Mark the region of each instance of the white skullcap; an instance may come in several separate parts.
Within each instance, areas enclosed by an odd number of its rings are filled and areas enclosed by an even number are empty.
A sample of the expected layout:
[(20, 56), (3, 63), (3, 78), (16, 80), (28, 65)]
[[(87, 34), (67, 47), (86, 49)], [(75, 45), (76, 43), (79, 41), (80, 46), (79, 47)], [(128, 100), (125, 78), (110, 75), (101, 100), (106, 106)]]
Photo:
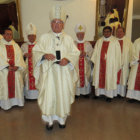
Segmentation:
[(75, 27), (75, 31), (76, 33), (81, 32), (85, 32), (86, 30), (86, 29), (85, 25), (81, 24), (77, 24)]
[(65, 24), (66, 18), (66, 14), (63, 8), (59, 5), (54, 5), (56, 6), (53, 6), (50, 12), (50, 19), (51, 21), (55, 19), (59, 19), (63, 21)]
[(36, 28), (34, 24), (30, 23), (26, 26), (26, 34), (28, 35), (32, 35), (30, 34), (36, 35)]

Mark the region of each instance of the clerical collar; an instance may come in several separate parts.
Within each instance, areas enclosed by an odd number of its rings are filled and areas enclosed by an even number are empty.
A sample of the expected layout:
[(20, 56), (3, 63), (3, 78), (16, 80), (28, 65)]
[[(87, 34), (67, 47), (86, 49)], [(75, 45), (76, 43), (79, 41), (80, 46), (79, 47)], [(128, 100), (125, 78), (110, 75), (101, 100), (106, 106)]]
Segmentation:
[(125, 36), (121, 37), (123, 38), (116, 38), (119, 40), (123, 40)]
[(60, 35), (61, 37), (62, 32), (58, 33), (53, 32), (53, 33), (58, 40), (60, 40)]
[(56, 37), (61, 35), (62, 33), (63, 32), (57, 33), (53, 32)]
[(27, 40), (27, 44), (30, 45), (35, 45), (36, 43), (36, 41), (32, 43), (28, 41)]
[(3, 38), (1, 40), (4, 45), (12, 45), (14, 41), (12, 40), (8, 42)]
[(106, 41), (110, 41), (110, 40), (112, 36), (111, 36), (107, 38), (103, 37), (103, 40)]
[(84, 40), (77, 40), (79, 39), (75, 40), (78, 42), (76, 43), (84, 43), (86, 41)]

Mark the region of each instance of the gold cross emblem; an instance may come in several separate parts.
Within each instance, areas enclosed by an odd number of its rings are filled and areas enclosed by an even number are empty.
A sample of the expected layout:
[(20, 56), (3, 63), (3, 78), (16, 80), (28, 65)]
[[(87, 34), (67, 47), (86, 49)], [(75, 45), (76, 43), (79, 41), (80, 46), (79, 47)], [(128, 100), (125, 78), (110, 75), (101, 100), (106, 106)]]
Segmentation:
[(80, 25), (78, 29), (79, 29), (80, 31), (84, 28)]

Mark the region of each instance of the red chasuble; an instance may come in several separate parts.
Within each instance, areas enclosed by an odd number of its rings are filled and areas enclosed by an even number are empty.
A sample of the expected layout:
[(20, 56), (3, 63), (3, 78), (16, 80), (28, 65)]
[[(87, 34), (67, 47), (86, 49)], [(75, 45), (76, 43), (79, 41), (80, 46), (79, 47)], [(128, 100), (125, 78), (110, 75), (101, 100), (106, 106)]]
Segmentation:
[[(7, 76), (8, 80), (8, 93), (9, 93), (8, 97), (10, 98), (14, 98), (15, 96), (15, 71), (9, 71), (8, 74), (8, 78)], [(7, 54), (7, 58), (8, 60), (9, 66), (15, 66), (15, 60), (14, 53), (14, 49), (12, 45), (6, 45)]]
[[(135, 85), (134, 89), (140, 91), (140, 64), (138, 64), (138, 67), (136, 76)], [(139, 57), (140, 59), (140, 56)]]
[[(35, 90), (36, 89), (35, 84), (35, 79), (33, 75), (33, 68), (32, 57), (29, 57), (28, 60), (28, 64), (29, 78), (29, 90)], [(31, 56), (32, 54), (32, 48), (35, 46), (33, 45), (28, 45), (28, 52)]]
[[(84, 87), (85, 83), (84, 70), (84, 56), (80, 57), (79, 58), (79, 69), (80, 83), (80, 87)], [(84, 50), (84, 43), (78, 43), (77, 46), (79, 50), (83, 52)]]
[[(121, 83), (120, 82), (121, 70), (118, 72), (117, 79), (117, 84)], [(123, 53), (123, 40), (119, 40), (120, 45), (121, 49), (121, 53)]]
[(100, 66), (99, 81), (99, 88), (105, 88), (105, 83), (106, 69), (106, 57), (109, 45), (109, 41), (104, 41), (102, 46), (100, 58)]

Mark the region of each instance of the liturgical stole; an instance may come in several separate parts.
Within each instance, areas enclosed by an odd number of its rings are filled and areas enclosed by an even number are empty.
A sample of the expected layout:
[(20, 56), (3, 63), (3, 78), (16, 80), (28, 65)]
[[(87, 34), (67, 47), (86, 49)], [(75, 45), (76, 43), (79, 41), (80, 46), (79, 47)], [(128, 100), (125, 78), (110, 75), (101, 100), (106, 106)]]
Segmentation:
[[(28, 68), (29, 76), (28, 74), (29, 78), (29, 82), (28, 80), (29, 84), (29, 90), (35, 90), (36, 89), (35, 84), (35, 79), (33, 75), (33, 66), (32, 57), (29, 57), (28, 60)], [(32, 55), (32, 48), (35, 46), (33, 45), (28, 45), (28, 54)]]
[[(79, 69), (80, 83), (80, 87), (84, 87), (85, 83), (84, 69), (84, 56), (80, 57), (79, 58)], [(84, 52), (84, 43), (78, 43), (77, 46), (80, 52)]]
[[(138, 67), (135, 81), (135, 85), (134, 89), (140, 91), (140, 64), (138, 64)], [(139, 60), (140, 58), (140, 53), (139, 55)]]
[(102, 46), (100, 58), (100, 66), (99, 81), (99, 88), (105, 88), (105, 84), (106, 70), (106, 61), (107, 53), (109, 45), (109, 41), (104, 41)]
[[(8, 93), (9, 93), (8, 97), (10, 98), (14, 98), (15, 96), (15, 71), (9, 71), (8, 74), (8, 78), (7, 76), (8, 80)], [(9, 66), (15, 66), (15, 60), (14, 53), (14, 49), (12, 45), (6, 45), (7, 54), (7, 58), (8, 60)]]
[[(121, 71), (122, 73), (121, 69), (118, 73), (117, 78), (117, 84), (119, 84), (120, 83)], [(123, 53), (123, 40), (119, 40), (120, 45), (121, 49), (121, 53)]]

